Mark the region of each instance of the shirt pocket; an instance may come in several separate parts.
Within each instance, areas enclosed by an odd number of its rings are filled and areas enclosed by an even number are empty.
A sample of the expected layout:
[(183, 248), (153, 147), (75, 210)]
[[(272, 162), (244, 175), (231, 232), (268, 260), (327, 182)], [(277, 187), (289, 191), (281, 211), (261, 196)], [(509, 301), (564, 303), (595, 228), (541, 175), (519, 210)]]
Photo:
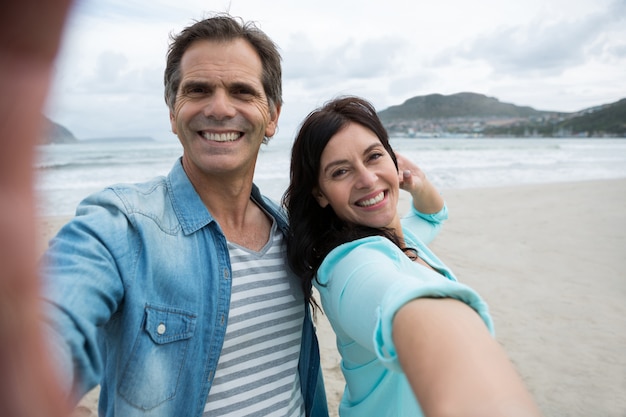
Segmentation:
[(144, 319), (130, 355), (122, 371), (118, 386), (119, 395), (132, 405), (143, 410), (149, 410), (171, 399), (175, 396), (191, 339), (194, 333), (197, 315), (178, 308), (146, 305)]

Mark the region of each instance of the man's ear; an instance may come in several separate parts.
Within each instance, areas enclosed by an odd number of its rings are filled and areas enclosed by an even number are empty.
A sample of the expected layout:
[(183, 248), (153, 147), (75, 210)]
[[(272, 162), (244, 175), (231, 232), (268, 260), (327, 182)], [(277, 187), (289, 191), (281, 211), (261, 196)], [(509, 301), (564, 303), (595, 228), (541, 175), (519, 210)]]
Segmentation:
[(169, 116), (170, 120), (171, 130), (174, 134), (177, 134), (176, 121), (175, 117), (172, 111), (170, 109)]
[(274, 136), (277, 131), (278, 127), (278, 121), (280, 114), (281, 110), (281, 106), (270, 107), (270, 118), (267, 126), (265, 132), (265, 137), (270, 138)]
[(324, 208), (328, 206), (329, 202), (319, 188), (316, 187), (312, 192), (313, 195), (316, 200), (321, 207)]

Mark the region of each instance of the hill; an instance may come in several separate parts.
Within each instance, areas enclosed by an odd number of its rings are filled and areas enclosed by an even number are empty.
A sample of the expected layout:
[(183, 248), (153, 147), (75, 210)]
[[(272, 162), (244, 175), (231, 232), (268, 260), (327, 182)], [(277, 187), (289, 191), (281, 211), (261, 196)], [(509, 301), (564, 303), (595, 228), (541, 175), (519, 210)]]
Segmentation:
[(58, 124), (47, 118), (45, 118), (45, 124), (44, 131), (40, 139), (39, 144), (48, 144), (73, 143), (77, 142), (77, 139), (72, 132), (62, 125)]
[(70, 130), (63, 126), (45, 117), (45, 123), (44, 132), (38, 143), (43, 145), (52, 144), (83, 143), (100, 143), (123, 142), (154, 142), (153, 137), (141, 136), (117, 137), (111, 137), (91, 138), (78, 140)]
[[(585, 109), (571, 113), (537, 110), (531, 107), (500, 102), (498, 99), (475, 93), (465, 92), (450, 95), (432, 94), (410, 98), (400, 105), (392, 106), (377, 113), (390, 134), (395, 136), (426, 137), (454, 136), (543, 137), (569, 137), (573, 136), (592, 137), (626, 137), (626, 97), (616, 102)], [(46, 118), (47, 126), (40, 142), (41, 144), (60, 143), (74, 143), (78, 141), (69, 129)], [(154, 141), (149, 137), (130, 137), (128, 138), (93, 138), (88, 141)]]
[(626, 98), (614, 103), (587, 109), (574, 115), (560, 124), (559, 128), (573, 132), (591, 132), (595, 135), (611, 135), (626, 136)]
[(475, 93), (466, 92), (450, 95), (434, 94), (414, 97), (397, 106), (392, 106), (377, 113), (391, 135), (424, 136), (433, 137), (451, 135), (476, 136), (513, 136), (517, 137), (538, 136), (626, 136), (626, 99), (616, 103), (603, 105), (573, 113), (537, 110), (530, 107), (501, 102), (495, 98)]
[(475, 93), (465, 92), (446, 96), (439, 94), (435, 94), (414, 97), (397, 106), (392, 106), (385, 110), (379, 112), (379, 117), (385, 122), (391, 122), (400, 120), (415, 119), (467, 118), (481, 118), (524, 117), (539, 116), (550, 112), (542, 112), (526, 106), (523, 107), (508, 103), (502, 103), (498, 99)]
[(482, 132), (488, 136), (532, 136), (555, 137), (626, 137), (626, 98), (617, 102), (589, 108), (573, 113), (565, 114), (555, 119), (523, 119), (507, 125), (493, 126), (486, 125)]

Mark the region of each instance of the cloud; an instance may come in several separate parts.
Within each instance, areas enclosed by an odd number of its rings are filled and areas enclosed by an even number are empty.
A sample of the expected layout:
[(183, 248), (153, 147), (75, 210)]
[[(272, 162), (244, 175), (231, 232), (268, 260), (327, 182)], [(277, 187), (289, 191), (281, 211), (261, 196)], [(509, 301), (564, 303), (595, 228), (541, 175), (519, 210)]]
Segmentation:
[(488, 34), (480, 35), (466, 44), (457, 48), (451, 48), (439, 56), (435, 62), (441, 65), (452, 63), (459, 59), (486, 62), (493, 70), (494, 75), (517, 75), (539, 77), (558, 75), (571, 68), (582, 65), (595, 55), (620, 53), (624, 44), (619, 40), (617, 44), (611, 38), (610, 33), (621, 33), (616, 39), (623, 39), (624, 29), (619, 25), (624, 19), (624, 1), (620, 1), (601, 12), (597, 12), (574, 19), (552, 21), (535, 19), (527, 24), (500, 28)]
[(401, 39), (388, 37), (359, 41), (352, 39), (348, 39), (330, 47), (316, 48), (306, 35), (300, 33), (292, 36), (289, 43), (283, 52), (283, 58), (285, 78), (307, 80), (311, 86), (319, 86), (318, 80), (324, 80), (336, 78), (375, 78), (379, 76), (392, 74), (399, 57), (406, 48), (406, 42)]
[(626, 97), (626, 23), (626, 0), (527, 0), (523, 2), (502, 2), (498, 0), (418, 2), (409, 6), (401, 0), (390, 0), (386, 3), (326, 0), (317, 3), (276, 0), (270, 8), (255, 0), (77, 0), (59, 58), (48, 115), (54, 120), (65, 125), (79, 137), (146, 134), (161, 139), (171, 139), (167, 110), (163, 100), (163, 73), (169, 37), (193, 21), (207, 16), (211, 11), (224, 12), (254, 20), (279, 45), (283, 58), (284, 106), (281, 115), (281, 134), (291, 136), (291, 131), (313, 108), (338, 95), (357, 94), (370, 99), (378, 109), (401, 103), (410, 97), (435, 93), (450, 94), (462, 91), (473, 91), (496, 97), (503, 101), (545, 109), (573, 111)]
[(106, 51), (99, 55), (97, 62), (97, 67), (94, 76), (105, 85), (115, 84), (115, 83), (125, 76), (125, 72), (128, 68), (129, 61), (125, 55), (121, 53), (112, 51)]
[(122, 24), (127, 22), (136, 23), (162, 23), (171, 24), (172, 20), (177, 20), (181, 18), (189, 18), (190, 9), (197, 11), (203, 9), (195, 7), (189, 7), (189, 2), (182, 1), (176, 2), (165, 0), (150, 0), (149, 2), (133, 0), (74, 0), (73, 15), (80, 16), (80, 19), (84, 19), (105, 20), (113, 23), (117, 22)]

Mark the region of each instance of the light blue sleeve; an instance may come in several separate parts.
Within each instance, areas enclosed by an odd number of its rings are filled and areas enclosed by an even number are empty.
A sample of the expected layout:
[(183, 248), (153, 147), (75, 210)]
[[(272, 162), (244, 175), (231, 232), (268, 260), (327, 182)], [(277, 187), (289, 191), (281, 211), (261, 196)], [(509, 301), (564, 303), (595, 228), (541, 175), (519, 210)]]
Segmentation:
[(410, 231), (413, 235), (426, 244), (429, 244), (438, 234), (443, 224), (448, 218), (448, 210), (446, 204), (439, 212), (432, 214), (425, 214), (418, 211), (414, 208), (413, 204), (410, 204), (410, 209), (403, 217), (401, 220), (403, 228)]
[(409, 301), (420, 297), (454, 298), (464, 302), (478, 312), (491, 332), (493, 328), (487, 306), (475, 291), (432, 270), (409, 260), (393, 243), (383, 237), (369, 237), (342, 245), (336, 248), (327, 256), (318, 272), (318, 288), (324, 310), (335, 331), (377, 354), (378, 358), (390, 369), (401, 371), (392, 337), (392, 329), (393, 319), (397, 311)]
[[(92, 195), (79, 204), (76, 217), (64, 225), (51, 242), (41, 261), (42, 297), (46, 328), (52, 353), (64, 372), (62, 382), (74, 385), (78, 394), (82, 395), (98, 383), (103, 371), (98, 339), (99, 330), (111, 317), (123, 301), (124, 287), (119, 271), (123, 262), (132, 263), (133, 251), (129, 249), (133, 234), (128, 229), (128, 219), (114, 205), (117, 201), (113, 192), (108, 189)], [(64, 389), (71, 391), (69, 386)]]
[(372, 335), (377, 321), (376, 310), (392, 280), (388, 278), (398, 275), (396, 263), (389, 260), (397, 257), (396, 253), (388, 250), (387, 246), (381, 243), (384, 238), (378, 237), (370, 237), (340, 245), (328, 254), (318, 271), (318, 280), (316, 286), (320, 293), (323, 309), (334, 329), (340, 336), (345, 335), (371, 350)]
[(437, 282), (414, 283), (408, 286), (402, 282), (394, 282), (386, 292), (377, 313), (378, 320), (374, 334), (374, 344), (378, 358), (390, 369), (401, 372), (396, 350), (392, 335), (393, 318), (400, 308), (412, 300), (419, 298), (452, 298), (463, 302), (473, 309), (480, 315), (491, 334), (494, 334), (493, 324), (489, 314), (487, 305), (473, 289), (456, 281), (442, 279)]

